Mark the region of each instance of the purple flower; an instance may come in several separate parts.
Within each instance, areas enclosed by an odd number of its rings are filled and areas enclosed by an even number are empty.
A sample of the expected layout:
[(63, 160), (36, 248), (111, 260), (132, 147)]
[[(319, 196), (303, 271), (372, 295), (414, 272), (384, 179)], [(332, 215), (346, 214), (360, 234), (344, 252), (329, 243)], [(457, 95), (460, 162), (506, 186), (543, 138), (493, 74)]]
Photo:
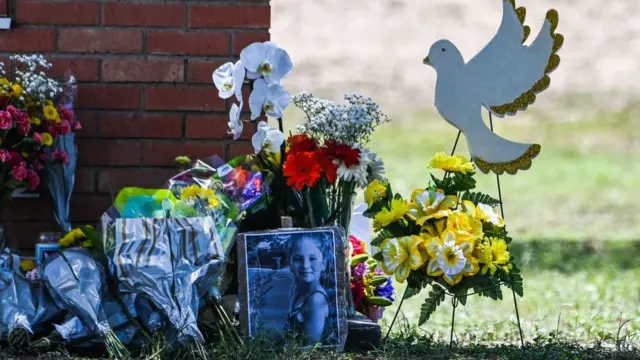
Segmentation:
[(357, 265), (353, 270), (353, 274), (356, 278), (361, 280), (369, 271), (369, 265), (365, 262)]
[(379, 321), (383, 316), (384, 311), (384, 307), (374, 306), (373, 306), (369, 309), (369, 313), (367, 316), (369, 319), (375, 322)]
[(391, 279), (389, 276), (388, 281), (385, 285), (381, 285), (375, 288), (373, 293), (377, 296), (383, 297), (388, 299), (391, 301), (395, 301), (394, 297), (394, 290)]

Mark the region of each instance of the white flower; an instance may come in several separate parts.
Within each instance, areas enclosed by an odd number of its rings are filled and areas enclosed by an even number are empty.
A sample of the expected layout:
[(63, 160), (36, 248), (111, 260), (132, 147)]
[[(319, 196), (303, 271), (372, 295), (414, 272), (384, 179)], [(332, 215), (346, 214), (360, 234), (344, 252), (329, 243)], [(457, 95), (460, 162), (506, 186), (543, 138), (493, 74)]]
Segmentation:
[(338, 178), (345, 181), (355, 181), (358, 186), (362, 188), (366, 187), (368, 183), (367, 178), (368, 174), (367, 169), (371, 161), (370, 155), (366, 149), (360, 149), (360, 160), (359, 164), (347, 167), (343, 161), (339, 160), (334, 160), (334, 164), (338, 165), (337, 174)]
[(284, 109), (288, 106), (290, 99), (289, 93), (280, 85), (268, 85), (264, 79), (257, 79), (254, 83), (254, 88), (251, 94), (250, 93), (249, 103), (251, 111), (251, 120), (257, 119), (261, 114), (263, 109), (268, 116), (276, 118), (281, 118), (283, 115)]
[(367, 179), (369, 183), (376, 179), (382, 181), (386, 181), (385, 174), (385, 166), (383, 161), (381, 157), (375, 153), (371, 152), (370, 155), (371, 162), (369, 166), (369, 175)]
[(235, 93), (237, 100), (241, 102), (243, 101), (242, 90), (242, 85), (243, 85), (246, 73), (246, 70), (241, 60), (240, 60), (235, 63), (233, 73)]
[(213, 72), (212, 76), (214, 84), (219, 91), (219, 97), (223, 99), (227, 99), (234, 95), (235, 91), (235, 80), (233, 75), (234, 73), (234, 64), (231, 62), (227, 62), (219, 67)]
[(504, 221), (502, 217), (496, 213), (495, 209), (491, 206), (486, 204), (480, 203), (478, 205), (478, 209), (483, 213), (484, 213), (487, 218), (488, 221), (494, 225), (500, 227), (504, 226)]
[(241, 136), (243, 129), (243, 124), (240, 118), (241, 111), (243, 104), (241, 101), (239, 106), (234, 103), (231, 108), (229, 114), (230, 120), (228, 123), (230, 134), (234, 134), (233, 135), (234, 140), (237, 140)]
[(281, 145), (285, 142), (285, 137), (283, 133), (276, 129), (272, 129), (265, 121), (259, 122), (257, 132), (253, 136), (251, 140), (253, 146), (256, 154), (262, 151), (273, 153), (280, 153)]
[(251, 44), (241, 51), (240, 58), (242, 62), (248, 71), (247, 77), (251, 79), (255, 79), (261, 76), (270, 84), (279, 84), (281, 79), (283, 79), (290, 74), (293, 68), (292, 62), (287, 52), (272, 42), (268, 41), (263, 43), (255, 43)]
[(453, 277), (461, 273), (465, 267), (467, 260), (462, 249), (456, 245), (455, 241), (450, 241), (445, 242), (437, 251), (437, 261), (440, 268), (444, 273), (450, 277)]

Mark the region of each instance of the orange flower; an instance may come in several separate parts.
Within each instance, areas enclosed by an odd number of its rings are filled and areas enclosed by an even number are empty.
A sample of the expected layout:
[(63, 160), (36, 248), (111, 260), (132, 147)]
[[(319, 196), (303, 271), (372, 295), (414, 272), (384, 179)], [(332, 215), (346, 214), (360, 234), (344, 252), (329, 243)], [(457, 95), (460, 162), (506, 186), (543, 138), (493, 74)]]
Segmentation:
[(301, 152), (297, 153), (293, 153), (288, 155), (283, 167), (284, 176), (288, 179), (286, 184), (298, 190), (302, 190), (305, 186), (312, 187), (316, 185), (322, 174), (322, 167), (319, 162), (317, 156), (314, 152)]

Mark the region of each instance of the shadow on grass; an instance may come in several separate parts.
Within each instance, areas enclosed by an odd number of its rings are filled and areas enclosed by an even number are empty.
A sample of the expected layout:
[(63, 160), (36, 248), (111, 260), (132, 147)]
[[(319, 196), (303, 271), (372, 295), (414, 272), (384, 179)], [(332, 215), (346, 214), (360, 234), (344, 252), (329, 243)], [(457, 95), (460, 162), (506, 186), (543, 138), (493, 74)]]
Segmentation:
[(640, 240), (628, 241), (580, 241), (556, 239), (552, 240), (534, 240), (523, 242), (514, 241), (509, 245), (510, 251), (521, 269), (534, 270), (551, 270), (565, 272), (615, 270), (625, 270), (640, 269)]

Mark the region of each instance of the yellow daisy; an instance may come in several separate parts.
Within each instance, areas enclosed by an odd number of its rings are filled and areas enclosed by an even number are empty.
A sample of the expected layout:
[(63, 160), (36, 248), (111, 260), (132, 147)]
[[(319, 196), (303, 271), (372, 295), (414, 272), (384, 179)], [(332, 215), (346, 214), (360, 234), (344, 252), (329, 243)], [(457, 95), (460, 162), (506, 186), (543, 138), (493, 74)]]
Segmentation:
[(464, 240), (473, 243), (479, 240), (483, 237), (482, 224), (479, 220), (475, 219), (466, 213), (459, 211), (454, 211), (447, 218), (447, 229), (455, 233), (459, 237)]
[(0, 77), (0, 86), (10, 86), (11, 83), (10, 82), (6, 77), (2, 77), (1, 79)]
[(470, 172), (474, 172), (474, 164), (462, 156), (455, 155), (451, 156), (447, 155), (443, 152), (440, 152), (435, 154), (433, 158), (430, 160), (429, 165), (430, 168), (441, 169), (445, 171), (450, 172), (466, 174)]
[(478, 262), (483, 265), (482, 268), (482, 274), (486, 274), (488, 271), (492, 276), (500, 268), (508, 274), (513, 266), (510, 262), (510, 255), (508, 251), (506, 241), (503, 239), (493, 238), (485, 238), (478, 246), (477, 250), (475, 252), (478, 257)]
[(384, 182), (377, 179), (371, 182), (364, 191), (364, 195), (365, 201), (369, 207), (370, 207), (377, 202), (381, 200), (385, 197), (387, 189)]
[(187, 187), (183, 188), (180, 194), (180, 198), (183, 200), (191, 199), (192, 198), (196, 198), (202, 190), (200, 186), (196, 185), (192, 185)]
[(24, 91), (21, 85), (16, 83), (11, 86), (12, 92), (14, 96), (19, 97), (23, 94)]
[(410, 236), (406, 237), (386, 239), (380, 246), (383, 259), (381, 265), (384, 272), (389, 275), (395, 275), (395, 279), (399, 282), (404, 282), (409, 275), (411, 270), (416, 270), (426, 262), (427, 258), (424, 249), (424, 240), (417, 236)]
[(53, 138), (51, 134), (46, 132), (45, 132), (41, 134), (42, 140), (42, 144), (46, 146), (51, 146), (53, 143)]
[(55, 107), (51, 105), (45, 105), (43, 109), (43, 113), (45, 118), (49, 121), (58, 122), (60, 121), (60, 116)]
[(41, 125), (41, 120), (40, 118), (36, 116), (32, 116), (31, 118), (30, 116), (30, 123), (37, 126)]
[(408, 205), (406, 201), (401, 199), (393, 199), (391, 203), (391, 209), (384, 208), (374, 216), (374, 227), (376, 227), (376, 231), (383, 227), (387, 226), (392, 223), (396, 222), (402, 219), (409, 209)]

